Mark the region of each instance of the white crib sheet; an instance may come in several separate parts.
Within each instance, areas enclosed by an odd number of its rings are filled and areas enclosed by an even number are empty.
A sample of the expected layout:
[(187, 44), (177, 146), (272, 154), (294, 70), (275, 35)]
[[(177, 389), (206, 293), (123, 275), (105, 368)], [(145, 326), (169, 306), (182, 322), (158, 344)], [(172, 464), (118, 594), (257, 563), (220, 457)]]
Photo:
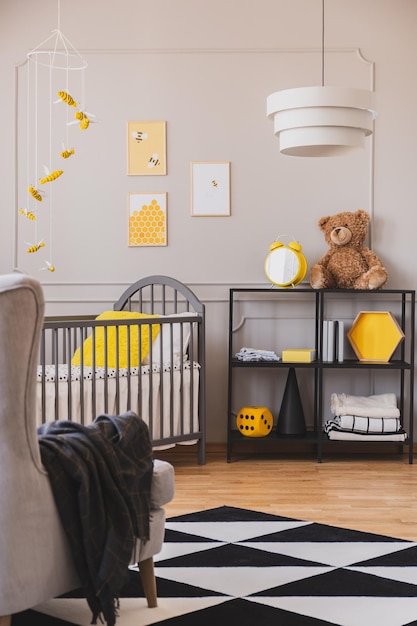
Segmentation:
[[(44, 421), (65, 420), (70, 419), (88, 425), (100, 414), (105, 413), (112, 415), (124, 413), (129, 408), (142, 417), (148, 425), (152, 441), (198, 432), (199, 428), (198, 410), (199, 364), (193, 363), (193, 391), (191, 394), (191, 365), (188, 361), (171, 368), (168, 364), (162, 367), (158, 365), (119, 370), (96, 368), (94, 376), (92, 367), (69, 366), (64, 364), (45, 366), (45, 376), (40, 365), (37, 371), (37, 403), (36, 408), (38, 425)], [(45, 406), (45, 416), (42, 421), (42, 413), (43, 401)], [(188, 440), (181, 443), (192, 444), (197, 440)], [(172, 447), (169, 444), (158, 448)], [(191, 397), (193, 406), (191, 411)]]

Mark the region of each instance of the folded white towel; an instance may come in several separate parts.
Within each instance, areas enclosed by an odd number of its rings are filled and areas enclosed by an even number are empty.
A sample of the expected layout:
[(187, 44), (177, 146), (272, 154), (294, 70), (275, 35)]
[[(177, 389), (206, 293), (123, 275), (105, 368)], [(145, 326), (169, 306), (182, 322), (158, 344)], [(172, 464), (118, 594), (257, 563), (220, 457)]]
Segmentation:
[(366, 397), (354, 395), (331, 393), (331, 412), (335, 415), (351, 415), (375, 418), (384, 418), (382, 417), (396, 418), (400, 417), (400, 412), (397, 406), (396, 394), (392, 393), (379, 394)]
[(394, 433), (401, 430), (400, 418), (374, 418), (351, 415), (344, 415), (342, 416), (336, 416), (329, 422), (336, 425), (345, 431), (363, 433)]

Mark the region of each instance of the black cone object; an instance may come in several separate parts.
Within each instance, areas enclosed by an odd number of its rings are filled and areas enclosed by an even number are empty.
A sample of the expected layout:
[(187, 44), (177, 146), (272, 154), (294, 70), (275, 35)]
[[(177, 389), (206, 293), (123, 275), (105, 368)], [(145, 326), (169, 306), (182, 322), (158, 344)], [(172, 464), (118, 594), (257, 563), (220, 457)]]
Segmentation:
[(295, 369), (289, 368), (285, 389), (276, 427), (277, 436), (305, 436), (306, 432), (306, 425)]

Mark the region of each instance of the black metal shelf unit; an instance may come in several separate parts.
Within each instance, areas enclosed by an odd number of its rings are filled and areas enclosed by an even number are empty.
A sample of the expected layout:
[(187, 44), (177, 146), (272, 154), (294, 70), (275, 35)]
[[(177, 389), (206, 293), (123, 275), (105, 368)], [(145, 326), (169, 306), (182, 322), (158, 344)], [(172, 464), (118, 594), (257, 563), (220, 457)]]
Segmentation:
[[(413, 420), (415, 320), (415, 290), (386, 289), (373, 291), (363, 290), (315, 290), (308, 288), (278, 289), (270, 288), (230, 288), (229, 301), (228, 415), (227, 420), (227, 461), (231, 462), (234, 445), (245, 443), (248, 438), (253, 445), (259, 444), (259, 449), (271, 449), (271, 439), (277, 439), (275, 432), (271, 432), (267, 437), (249, 438), (237, 431), (234, 422), (233, 402), (239, 391), (237, 384), (238, 372), (251, 371), (257, 376), (262, 376), (262, 371), (277, 371), (277, 376), (282, 376), (283, 371), (293, 368), (297, 370), (310, 370), (313, 378), (313, 396), (312, 405), (313, 424), (306, 434), (304, 441), (313, 443), (316, 449), (317, 461), (321, 462), (324, 442), (337, 445), (347, 443), (340, 441), (329, 441), (323, 430), (323, 397), (324, 379), (331, 371), (344, 370), (371, 370), (377, 372), (399, 372), (398, 388), (399, 408), (402, 419), (407, 425), (408, 462), (413, 463), (413, 450), (414, 428)], [(239, 346), (235, 345), (234, 336), (236, 328), (242, 325), (237, 318), (239, 306), (249, 300), (254, 308), (261, 307), (263, 302), (276, 307), (303, 307), (312, 318), (306, 322), (312, 330), (311, 343), (316, 351), (316, 359), (308, 363), (273, 361), (240, 361), (235, 355)], [(341, 308), (352, 321), (357, 313), (363, 310), (364, 303), (371, 311), (384, 311), (387, 305), (396, 309), (396, 318), (405, 338), (399, 345), (391, 360), (384, 362), (362, 361), (349, 354), (343, 361), (327, 361), (323, 359), (323, 321), (330, 314), (332, 305)], [(300, 437), (286, 437), (279, 440), (280, 445), (300, 441)], [(393, 442), (397, 447), (399, 442)], [(371, 444), (378, 445), (379, 441)]]

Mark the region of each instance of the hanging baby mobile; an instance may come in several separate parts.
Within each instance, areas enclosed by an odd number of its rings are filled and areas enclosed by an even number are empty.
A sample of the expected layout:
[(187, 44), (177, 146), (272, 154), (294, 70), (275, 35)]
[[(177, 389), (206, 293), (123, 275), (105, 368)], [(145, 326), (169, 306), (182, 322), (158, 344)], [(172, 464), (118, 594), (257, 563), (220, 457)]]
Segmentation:
[(60, 30), (60, 0), (58, 0), (58, 27), (52, 35), (27, 54), (26, 105), (26, 120), (22, 122), (25, 131), (26, 182), (19, 198), (18, 215), (18, 237), (25, 252), (33, 258), (34, 268), (54, 272), (56, 268), (54, 262), (54, 218), (58, 215), (63, 196), (68, 190), (68, 183), (64, 183), (66, 176), (75, 179), (71, 172), (71, 159), (76, 159), (78, 134), (88, 129), (95, 116), (85, 110), (85, 78), (86, 62)]

